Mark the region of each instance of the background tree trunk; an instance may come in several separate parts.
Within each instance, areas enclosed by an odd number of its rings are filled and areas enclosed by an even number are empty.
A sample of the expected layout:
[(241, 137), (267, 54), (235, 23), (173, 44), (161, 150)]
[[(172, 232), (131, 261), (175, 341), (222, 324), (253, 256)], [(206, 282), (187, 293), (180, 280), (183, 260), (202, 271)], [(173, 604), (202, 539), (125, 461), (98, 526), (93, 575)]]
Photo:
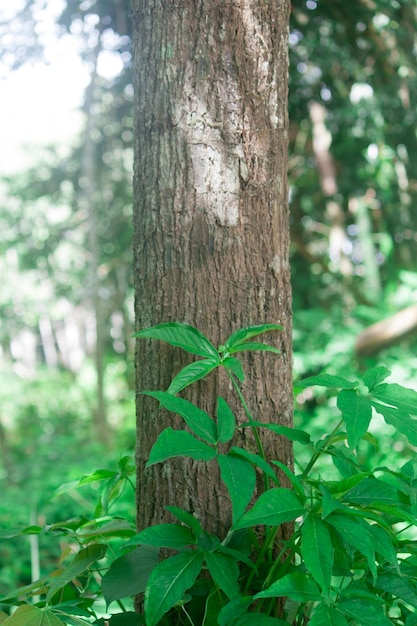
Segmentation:
[[(292, 425), (291, 343), (291, 303), (289, 253), (289, 227), (286, 172), (287, 162), (287, 40), (289, 1), (244, 0), (239, 2), (192, 0), (133, 0), (135, 109), (134, 220), (134, 263), (137, 329), (142, 329), (164, 321), (182, 321), (196, 326), (217, 345), (238, 327), (267, 322), (281, 323), (285, 331), (269, 339), (283, 351), (279, 357), (264, 354), (246, 358), (247, 378), (243, 390), (256, 419)], [(161, 429), (176, 421), (172, 416), (161, 413), (153, 400), (137, 395), (138, 526), (142, 528), (165, 519), (164, 505), (175, 504), (195, 513), (209, 531), (222, 534), (230, 520), (230, 510), (225, 504), (223, 487), (211, 464), (185, 462), (181, 460), (144, 470), (149, 451)], [(192, 358), (157, 342), (140, 340), (136, 350), (137, 390), (166, 389), (174, 374)], [(233, 395), (223, 375), (217, 374), (186, 392), (187, 397), (212, 413), (218, 393), (233, 403)], [(293, 453), (287, 441), (264, 441), (276, 458), (291, 466)]]

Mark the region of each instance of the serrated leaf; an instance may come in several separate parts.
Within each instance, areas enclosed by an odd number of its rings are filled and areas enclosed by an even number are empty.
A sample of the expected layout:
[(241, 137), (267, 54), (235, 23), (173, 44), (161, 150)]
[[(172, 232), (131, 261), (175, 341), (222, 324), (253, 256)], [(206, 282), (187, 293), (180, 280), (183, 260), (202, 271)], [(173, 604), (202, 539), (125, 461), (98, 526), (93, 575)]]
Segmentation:
[(239, 329), (230, 335), (226, 341), (224, 345), (227, 350), (229, 350), (238, 346), (252, 338), (271, 331), (279, 331), (283, 330), (283, 326), (276, 324), (261, 324), (253, 326), (247, 327)]
[(232, 505), (232, 509), (233, 521), (236, 521), (244, 512), (252, 497), (256, 484), (256, 473), (254, 468), (249, 462), (242, 458), (232, 454), (226, 455), (219, 455), (218, 460), (221, 476), (228, 490)]
[(216, 424), (206, 412), (185, 399), (172, 396), (170, 392), (150, 392), (146, 391), (142, 394), (153, 397), (159, 401), (160, 405), (170, 411), (179, 415), (183, 418), (187, 425), (196, 435), (209, 442), (214, 444), (217, 440), (217, 431)]
[(70, 564), (63, 569), (55, 576), (51, 579), (52, 581), (46, 597), (47, 603), (57, 591), (73, 580), (98, 560), (102, 559), (106, 552), (107, 546), (103, 544), (92, 544), (78, 552)]
[(314, 612), (309, 621), (309, 626), (349, 626), (347, 621), (345, 617), (339, 612), (337, 610), (322, 603), (315, 608)]
[(297, 382), (296, 385), (298, 387), (304, 388), (316, 385), (321, 386), (328, 388), (354, 389), (358, 386), (358, 382), (354, 381), (349, 381), (343, 377), (326, 374), (326, 373), (315, 376), (309, 377)]
[(290, 489), (280, 488), (272, 488), (261, 494), (251, 510), (244, 514), (233, 526), (233, 530), (261, 525), (278, 526), (285, 522), (291, 521), (302, 515), (305, 511), (299, 499)]
[(181, 348), (193, 354), (201, 356), (210, 356), (218, 358), (218, 352), (211, 342), (197, 329), (190, 325), (177, 322), (167, 322), (154, 326), (150, 328), (141, 330), (133, 335), (134, 337), (155, 339), (166, 342), (173, 346)]
[(217, 432), (218, 442), (224, 443), (231, 440), (235, 432), (236, 426), (236, 422), (235, 417), (232, 410), (227, 403), (222, 397), (217, 397)]
[(138, 533), (127, 542), (124, 547), (135, 545), (144, 545), (178, 549), (188, 546), (196, 542), (196, 538), (189, 528), (185, 526), (177, 524), (160, 524), (149, 527)]
[(172, 506), (166, 506), (165, 509), (173, 515), (177, 519), (181, 522), (189, 527), (193, 532), (196, 538), (201, 536), (203, 533), (203, 529), (201, 525), (200, 521), (187, 511), (178, 507)]
[(237, 377), (240, 382), (244, 382), (245, 378), (243, 368), (241, 362), (237, 358), (229, 356), (225, 358), (222, 362), (223, 366), (230, 371)]
[(151, 572), (158, 563), (159, 550), (153, 546), (148, 545), (137, 548), (112, 562), (109, 569), (103, 577), (101, 584), (103, 594), (107, 607), (114, 601), (129, 597), (144, 592)]
[(329, 597), (333, 563), (334, 557), (334, 550), (330, 533), (326, 526), (317, 515), (310, 513), (306, 518), (301, 528), (301, 553), (306, 567), (327, 598)]
[(229, 556), (220, 552), (207, 552), (205, 555), (205, 560), (211, 577), (230, 600), (240, 595), (240, 589), (238, 584), (238, 580), (240, 572), (236, 560)]
[(376, 386), (388, 377), (392, 372), (386, 368), (381, 366), (371, 368), (364, 374), (363, 379), (364, 384), (366, 385), (370, 392), (372, 392)]
[(245, 342), (247, 343), (240, 344), (233, 348), (230, 348), (229, 353), (234, 354), (238, 352), (247, 351), (257, 351), (270, 352), (276, 354), (280, 354), (281, 352), (280, 350), (270, 345), (258, 342)]
[(50, 610), (45, 608), (40, 608), (31, 605), (23, 604), (17, 608), (15, 612), (1, 623), (6, 626), (62, 626), (63, 622)]
[(219, 359), (213, 358), (207, 358), (196, 361), (184, 367), (174, 378), (168, 388), (168, 393), (174, 395), (189, 385), (203, 378), (217, 367), (218, 367), (220, 363)]
[(410, 415), (417, 415), (417, 391), (399, 385), (395, 383), (386, 383), (376, 386), (372, 393), (372, 397), (386, 404), (394, 407)]
[(298, 602), (302, 603), (320, 600), (321, 596), (319, 588), (312, 578), (308, 575), (301, 572), (293, 572), (274, 582), (271, 586), (254, 596), (255, 599), (286, 596)]
[(337, 405), (342, 414), (347, 430), (349, 446), (354, 449), (367, 431), (372, 415), (372, 410), (370, 402), (362, 396), (360, 396), (353, 390), (343, 389), (339, 394), (337, 400)]
[(348, 618), (356, 620), (361, 626), (392, 626), (392, 621), (385, 616), (383, 607), (378, 604), (370, 602), (369, 599), (359, 599), (351, 599), (340, 602), (337, 606), (339, 611), (343, 612)]
[(195, 460), (209, 461), (215, 458), (217, 454), (215, 450), (203, 442), (199, 441), (191, 434), (187, 431), (181, 430), (176, 430), (168, 428), (161, 432), (156, 442), (152, 448), (150, 454), (146, 467), (166, 460), (170, 458), (181, 456), (192, 458)]
[(370, 401), (375, 410), (382, 415), (387, 423), (393, 425), (396, 429), (396, 430), (407, 438), (411, 445), (417, 446), (417, 420), (413, 420), (408, 414), (395, 408), (389, 407), (376, 402)]
[(153, 570), (149, 578), (145, 593), (145, 598), (144, 602), (146, 621), (147, 626), (156, 626), (161, 618), (178, 602), (182, 600), (186, 591), (191, 588), (201, 570), (203, 562), (203, 553), (199, 550), (177, 554), (159, 563)]

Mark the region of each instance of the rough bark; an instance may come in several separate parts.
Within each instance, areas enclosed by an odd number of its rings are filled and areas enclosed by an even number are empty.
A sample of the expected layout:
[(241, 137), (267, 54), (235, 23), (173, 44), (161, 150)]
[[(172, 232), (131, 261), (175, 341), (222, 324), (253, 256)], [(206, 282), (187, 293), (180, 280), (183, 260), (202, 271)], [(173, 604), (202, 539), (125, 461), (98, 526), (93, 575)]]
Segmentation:
[[(242, 0), (238, 2), (219, 0), (133, 0), (135, 110), (134, 217), (134, 263), (137, 328), (145, 328), (164, 321), (182, 321), (196, 326), (217, 345), (238, 327), (267, 322), (281, 323), (285, 331), (268, 339), (283, 351), (279, 357), (265, 354), (246, 358), (247, 378), (243, 390), (256, 419), (292, 425), (291, 346), (291, 302), (289, 256), (289, 225), (286, 172), (287, 156), (287, 36), (289, 8), (288, 0)], [(175, 504), (197, 514), (207, 529), (222, 534), (231, 518), (224, 490), (212, 464), (177, 461), (144, 470), (150, 448), (162, 428), (177, 423), (174, 418), (159, 411), (153, 400), (137, 395), (138, 527), (142, 527), (165, 520), (164, 504)], [(193, 359), (161, 343), (139, 340), (136, 350), (136, 389), (165, 389), (181, 365)], [(209, 412), (214, 410), (216, 395), (221, 394), (233, 403), (233, 394), (223, 376), (216, 374), (184, 394)], [(264, 439), (270, 453), (291, 467), (293, 454), (287, 441)]]

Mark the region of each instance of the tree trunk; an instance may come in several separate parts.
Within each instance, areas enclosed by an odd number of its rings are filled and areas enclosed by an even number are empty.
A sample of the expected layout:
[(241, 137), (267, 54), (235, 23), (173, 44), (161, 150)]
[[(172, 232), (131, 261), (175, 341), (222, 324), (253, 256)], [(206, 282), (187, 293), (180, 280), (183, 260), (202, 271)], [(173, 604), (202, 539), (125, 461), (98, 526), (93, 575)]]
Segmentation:
[[(291, 302), (289, 252), (289, 222), (287, 196), (287, 40), (289, 0), (243, 0), (239, 2), (192, 0), (133, 0), (135, 111), (134, 218), (134, 264), (137, 329), (145, 328), (166, 321), (182, 321), (196, 326), (217, 346), (238, 327), (267, 322), (281, 323), (285, 331), (267, 339), (283, 351), (279, 357), (268, 354), (247, 357), (245, 364), (247, 378), (242, 389), (256, 419), (292, 425), (291, 340)], [(178, 461), (143, 469), (158, 433), (167, 425), (178, 424), (175, 418), (159, 411), (154, 400), (137, 395), (138, 528), (165, 520), (165, 504), (180, 506), (196, 514), (207, 530), (223, 535), (230, 520), (230, 510), (219, 477), (211, 464)], [(164, 389), (188, 358), (179, 351), (157, 342), (139, 340), (136, 355), (137, 391)], [(222, 374), (216, 374), (187, 391), (186, 397), (211, 413), (220, 394), (233, 404), (233, 394)], [(287, 441), (265, 438), (267, 451), (291, 467), (293, 451)]]

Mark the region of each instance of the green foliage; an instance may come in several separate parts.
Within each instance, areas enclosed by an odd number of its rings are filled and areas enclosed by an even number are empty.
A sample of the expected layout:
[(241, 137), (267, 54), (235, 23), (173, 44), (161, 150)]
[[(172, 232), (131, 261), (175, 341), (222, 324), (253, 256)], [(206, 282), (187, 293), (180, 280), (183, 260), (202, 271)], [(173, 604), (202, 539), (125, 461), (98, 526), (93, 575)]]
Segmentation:
[[(205, 359), (208, 349), (212, 360), (225, 370), (245, 407), (248, 422), (239, 426), (225, 400), (218, 398), (217, 413), (213, 418), (189, 402), (169, 392), (144, 392), (184, 420), (187, 430), (163, 429), (150, 453), (149, 463), (169, 462), (171, 456), (188, 456), (201, 462), (216, 461), (230, 498), (233, 522), (225, 538), (207, 533), (196, 518), (184, 509), (167, 507), (177, 523), (155, 525), (136, 534), (132, 525), (109, 515), (91, 520), (74, 520), (47, 528), (26, 528), (20, 534), (48, 532), (67, 536), (78, 542), (79, 549), (70, 562), (49, 576), (2, 598), (3, 607), (25, 601), (11, 617), (0, 617), (5, 624), (69, 623), (101, 623), (90, 595), (92, 590), (110, 606), (117, 601), (128, 624), (165, 625), (302, 625), (307, 618), (313, 626), (412, 625), (417, 608), (416, 459), (412, 457), (397, 469), (381, 465), (370, 467), (362, 462), (360, 447), (369, 437), (369, 427), (378, 415), (412, 443), (416, 438), (417, 392), (384, 380), (391, 374), (385, 367), (373, 367), (356, 380), (326, 372), (297, 383), (297, 390), (320, 386), (336, 394), (332, 429), (315, 440), (306, 432), (256, 422), (247, 410), (235, 369), (227, 366), (230, 353), (255, 345), (251, 339), (264, 331), (279, 330), (268, 325), (251, 328), (235, 333), (213, 355), (211, 343), (198, 331), (182, 324), (166, 324), (138, 333), (140, 337), (167, 341)], [(277, 460), (265, 458), (258, 430), (262, 427), (289, 438), (308, 451), (308, 459), (296, 474)], [(81, 478), (77, 487), (101, 480), (111, 501), (116, 497), (120, 481), (128, 480), (133, 467), (125, 458), (116, 472), (100, 470)], [(257, 453), (233, 445), (233, 433), (248, 428), (257, 434)], [(121, 602), (138, 593), (144, 593), (144, 614), (135, 616)], [(320, 464), (327, 457), (334, 468), (329, 481), (321, 476)], [(293, 487), (281, 486), (277, 468), (285, 472)], [(263, 489), (254, 490), (258, 471), (266, 477)], [(190, 371), (183, 373), (183, 383), (192, 384), (195, 376)], [(110, 626), (119, 626), (120, 612), (109, 617)], [(293, 524), (291, 533), (281, 534), (281, 524)], [(99, 589), (93, 576), (100, 570), (104, 575)], [(159, 560), (159, 549), (170, 549), (170, 554)], [(34, 595), (43, 598), (33, 605), (26, 604)]]

